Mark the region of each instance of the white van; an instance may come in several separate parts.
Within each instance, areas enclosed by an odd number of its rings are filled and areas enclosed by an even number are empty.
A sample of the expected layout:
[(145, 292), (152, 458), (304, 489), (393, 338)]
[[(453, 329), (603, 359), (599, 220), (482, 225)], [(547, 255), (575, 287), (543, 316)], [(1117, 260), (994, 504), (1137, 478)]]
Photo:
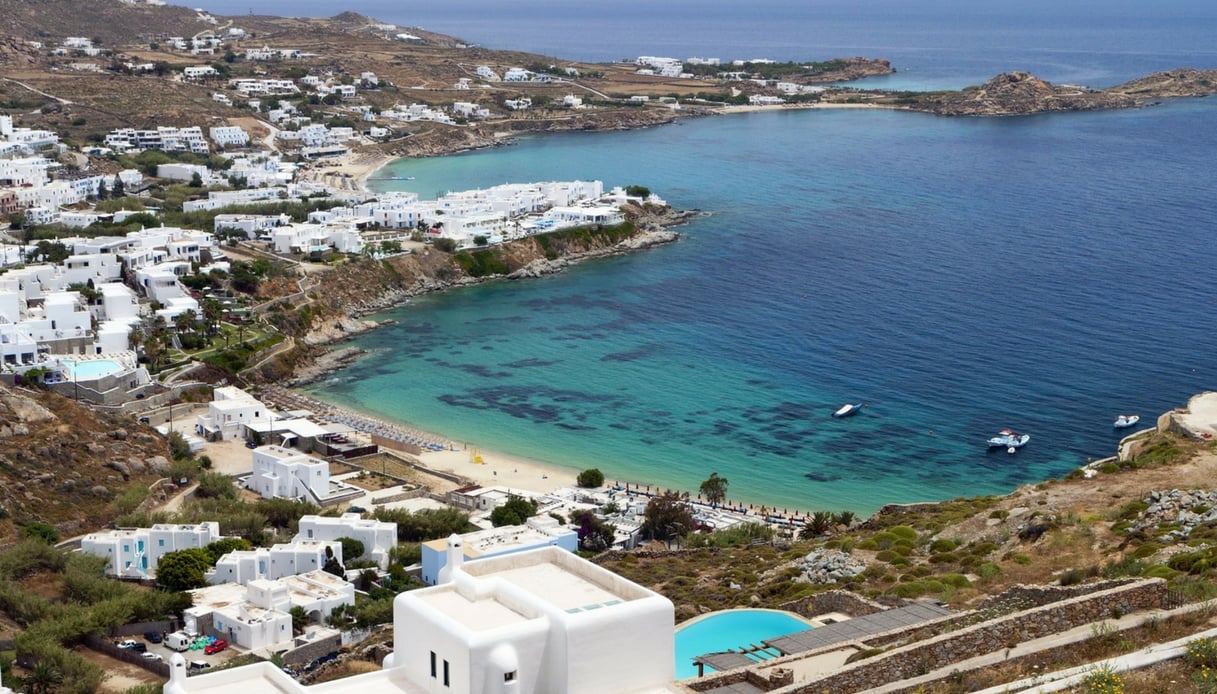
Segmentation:
[(194, 638), (183, 632), (179, 631), (167, 635), (164, 640), (165, 647), (178, 652), (186, 651), (193, 642)]

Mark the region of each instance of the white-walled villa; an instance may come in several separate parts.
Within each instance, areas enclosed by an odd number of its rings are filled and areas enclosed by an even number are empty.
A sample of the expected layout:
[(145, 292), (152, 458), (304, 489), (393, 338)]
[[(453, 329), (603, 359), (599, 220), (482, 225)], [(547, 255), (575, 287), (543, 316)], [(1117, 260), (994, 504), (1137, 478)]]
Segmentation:
[(449, 583), (399, 594), (394, 603), (394, 649), (381, 670), (307, 688), (267, 662), (187, 678), (186, 660), (176, 653), (170, 660), (170, 678), (165, 694), (194, 694), (238, 691), (334, 694), (369, 692), (488, 694), (655, 694), (675, 692), (674, 607), (666, 598), (562, 549), (552, 547), (495, 557), (463, 566), (459, 537), (450, 538)]

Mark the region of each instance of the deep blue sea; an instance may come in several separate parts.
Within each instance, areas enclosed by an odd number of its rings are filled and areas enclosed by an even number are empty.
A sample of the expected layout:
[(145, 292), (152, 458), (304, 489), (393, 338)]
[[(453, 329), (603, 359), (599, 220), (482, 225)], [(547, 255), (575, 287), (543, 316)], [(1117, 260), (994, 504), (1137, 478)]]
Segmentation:
[[(598, 466), (612, 479), (693, 489), (713, 471), (728, 478), (733, 499), (811, 509), (873, 511), (882, 504), (1007, 491), (1115, 452), (1114, 416), (1135, 411), (1148, 420), (1217, 383), (1215, 255), (1217, 100), (1196, 98), (1138, 110), (994, 119), (951, 119), (901, 112), (813, 111), (735, 115), (625, 133), (585, 133), (528, 138), (513, 146), (437, 159), (401, 161), (385, 174), (415, 177), (393, 183), (426, 195), (505, 182), (596, 177), (611, 185), (646, 184), (677, 207), (707, 210), (677, 244), (627, 257), (591, 262), (545, 280), (491, 284), (424, 298), (386, 315), (399, 323), (355, 341), (372, 354), (315, 389), (317, 395), (477, 445), (576, 469)], [(1217, 7), (1196, 2), (987, 3), (883, 1), (791, 3), (620, 3), (596, 8), (550, 2), (433, 4), (363, 0), (350, 9), (482, 42), (589, 60), (640, 54), (815, 58), (855, 53), (893, 58), (904, 84), (961, 87), (1005, 69), (1028, 69), (1050, 79), (1103, 86), (1173, 65), (1216, 66)], [(1005, 426), (1032, 434), (1032, 443), (1015, 455), (986, 452), (985, 439)], [(308, 13), (309, 2), (258, 1), (256, 11)], [(843, 421), (829, 417), (844, 402), (869, 402), (862, 414)], [(212, 0), (203, 7), (241, 13), (241, 4)]]

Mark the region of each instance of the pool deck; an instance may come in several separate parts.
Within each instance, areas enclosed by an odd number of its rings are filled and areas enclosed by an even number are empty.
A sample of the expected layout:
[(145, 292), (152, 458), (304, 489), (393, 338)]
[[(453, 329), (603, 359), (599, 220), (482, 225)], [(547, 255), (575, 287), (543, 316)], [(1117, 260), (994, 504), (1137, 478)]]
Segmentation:
[[(862, 640), (881, 633), (922, 623), (950, 615), (951, 611), (943, 606), (931, 603), (916, 603), (907, 606), (837, 622), (813, 629), (765, 640), (762, 644), (772, 650), (778, 650), (784, 656), (822, 649), (839, 644)], [(736, 651), (703, 654), (694, 658), (695, 663), (702, 664), (719, 672), (746, 666), (754, 666), (763, 662)], [(746, 682), (708, 690), (703, 694), (753, 694), (764, 691)]]

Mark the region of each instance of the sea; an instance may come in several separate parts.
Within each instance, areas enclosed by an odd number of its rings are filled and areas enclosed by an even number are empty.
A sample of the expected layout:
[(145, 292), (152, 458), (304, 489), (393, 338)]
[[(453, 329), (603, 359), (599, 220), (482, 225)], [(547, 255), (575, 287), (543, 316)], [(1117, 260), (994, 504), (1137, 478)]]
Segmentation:
[[(1217, 185), (1211, 171), (1217, 150), (1217, 98), (1171, 100), (1136, 110), (1000, 118), (947, 118), (893, 111), (832, 110), (758, 113), (699, 119), (630, 132), (559, 134), (521, 138), (511, 146), (438, 158), (399, 160), (374, 176), (373, 187), (434, 194), (510, 182), (580, 179), (647, 186), (677, 208), (702, 210), (678, 243), (623, 257), (592, 261), (546, 279), (494, 283), (420, 298), (380, 316), (396, 323), (353, 341), (369, 354), (311, 390), (318, 397), (444, 435), (464, 447), (494, 450), (574, 470), (598, 466), (613, 481), (693, 491), (712, 471), (727, 479), (733, 502), (812, 510), (872, 512), (885, 504), (1003, 493), (1113, 454), (1121, 434), (1111, 426), (1118, 413), (1138, 413), (1146, 424), (1217, 383), (1217, 233)], [(815, 59), (852, 55), (890, 58), (898, 73), (857, 85), (909, 89), (962, 88), (1007, 70), (1025, 70), (1056, 82), (1105, 87), (1164, 68), (1217, 66), (1217, 5), (1193, 1), (988, 2), (883, 0), (619, 3), (353, 0), (344, 7), (382, 20), (452, 34), (472, 43), (592, 62), (646, 56)], [(257, 13), (334, 14), (330, 2), (258, 0)], [(986, 440), (1004, 427), (1032, 435), (1016, 454), (986, 448)], [(241, 15), (249, 3), (203, 0), (202, 8)], [(856, 417), (834, 420), (832, 412), (847, 402), (867, 404)]]

